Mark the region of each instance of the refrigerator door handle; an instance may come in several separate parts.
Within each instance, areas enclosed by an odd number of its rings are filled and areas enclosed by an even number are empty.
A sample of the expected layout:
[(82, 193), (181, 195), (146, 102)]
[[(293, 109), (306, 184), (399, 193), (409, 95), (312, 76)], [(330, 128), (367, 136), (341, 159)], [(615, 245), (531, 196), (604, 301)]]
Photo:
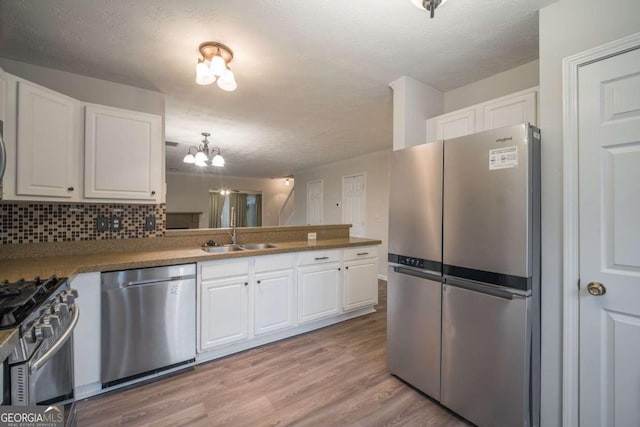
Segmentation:
[(445, 284), (451, 286), (469, 290), (489, 295), (508, 300), (512, 300), (515, 298), (525, 298), (527, 295), (522, 295), (511, 292), (511, 291), (495, 288), (491, 286), (470, 282), (459, 278), (445, 277)]
[(425, 279), (441, 282), (442, 281), (442, 277), (431, 273), (423, 272), (411, 269), (398, 266), (393, 266), (393, 271), (397, 273), (404, 274), (420, 278)]

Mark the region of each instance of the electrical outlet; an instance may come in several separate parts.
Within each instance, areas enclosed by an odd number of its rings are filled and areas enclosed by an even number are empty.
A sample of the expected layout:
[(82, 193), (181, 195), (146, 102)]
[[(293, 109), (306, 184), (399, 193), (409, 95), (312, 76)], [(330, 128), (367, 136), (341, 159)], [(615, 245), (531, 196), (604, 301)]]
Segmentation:
[(316, 240), (317, 236), (317, 233), (313, 232), (314, 233), (308, 233), (308, 240)]
[(99, 232), (103, 232), (108, 231), (109, 226), (107, 217), (99, 216), (96, 219), (96, 231)]
[(150, 231), (152, 231), (156, 229), (156, 220), (155, 216), (152, 215), (150, 216), (145, 217), (145, 222), (144, 226), (145, 230)]
[(111, 220), (111, 230), (115, 232), (121, 231), (123, 227), (123, 222), (122, 217), (112, 217)]

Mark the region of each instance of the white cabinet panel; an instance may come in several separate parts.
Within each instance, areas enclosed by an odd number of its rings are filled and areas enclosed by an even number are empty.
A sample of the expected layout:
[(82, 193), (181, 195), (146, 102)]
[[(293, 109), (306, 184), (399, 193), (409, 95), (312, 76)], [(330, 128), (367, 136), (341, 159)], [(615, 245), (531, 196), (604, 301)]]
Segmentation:
[(7, 91), (7, 82), (6, 73), (0, 67), (0, 121), (6, 121), (6, 113)]
[(267, 273), (256, 274), (255, 278), (256, 282), (255, 291), (255, 326), (254, 331), (255, 335), (266, 333), (287, 328), (294, 325), (293, 308), (293, 286), (294, 282), (293, 277), (293, 270), (289, 269), (287, 270), (275, 271)]
[(77, 142), (76, 126), (78, 119), (76, 115), (78, 104), (74, 99), (25, 81), (20, 80), (18, 84), (17, 129), (17, 179), (16, 194), (27, 196), (38, 196), (73, 199), (78, 192), (75, 173), (78, 169), (76, 153)]
[(311, 266), (304, 266), (298, 267), (298, 319), (299, 323), (304, 323), (338, 314), (340, 310), (339, 297), (339, 278), (340, 270), (339, 263), (335, 262)]
[(343, 285), (343, 309), (346, 311), (363, 307), (369, 305), (374, 305), (378, 303), (377, 268), (377, 260), (373, 258), (361, 260), (345, 262), (344, 266)]
[(526, 93), (505, 97), (495, 101), (483, 104), (484, 130), (488, 130), (520, 123), (528, 122), (536, 126), (536, 92), (530, 92)]
[(78, 297), (75, 302), (79, 306), (80, 316), (73, 334), (74, 348), (74, 385), (76, 389), (100, 382), (101, 312), (100, 273), (87, 273), (76, 275), (70, 283), (71, 288), (78, 290)]
[(212, 281), (203, 282), (201, 286), (200, 301), (201, 306), (200, 315), (200, 336), (199, 345), (201, 351), (243, 340), (248, 337), (248, 276), (241, 276)]
[(448, 114), (435, 118), (436, 140), (449, 139), (474, 133), (478, 131), (476, 124), (476, 111), (473, 109), (463, 110)]
[(144, 201), (160, 202), (162, 197), (162, 157), (161, 116), (95, 105), (87, 105), (85, 115), (85, 186), (84, 197), (89, 198), (128, 199)]

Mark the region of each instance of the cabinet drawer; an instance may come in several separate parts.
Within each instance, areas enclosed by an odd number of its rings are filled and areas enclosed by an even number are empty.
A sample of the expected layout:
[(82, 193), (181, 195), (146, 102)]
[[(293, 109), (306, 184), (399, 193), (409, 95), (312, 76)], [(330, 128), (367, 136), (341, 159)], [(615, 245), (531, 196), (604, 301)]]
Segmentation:
[(290, 269), (294, 267), (295, 254), (283, 254), (281, 255), (277, 255), (257, 256), (255, 259), (255, 271), (256, 273), (272, 271), (286, 269)]
[(331, 262), (335, 262), (340, 260), (340, 250), (325, 250), (327, 251), (322, 251), (304, 252), (300, 254), (299, 259), (299, 265), (311, 265)]
[(378, 254), (378, 248), (375, 246), (363, 246), (365, 247), (360, 247), (348, 249), (344, 249), (344, 256), (343, 261), (349, 261), (361, 259), (372, 258), (377, 258)]
[(243, 260), (225, 260), (200, 263), (199, 267), (200, 277), (201, 281), (220, 279), (220, 278), (236, 276), (247, 275), (249, 270), (249, 261), (245, 259)]

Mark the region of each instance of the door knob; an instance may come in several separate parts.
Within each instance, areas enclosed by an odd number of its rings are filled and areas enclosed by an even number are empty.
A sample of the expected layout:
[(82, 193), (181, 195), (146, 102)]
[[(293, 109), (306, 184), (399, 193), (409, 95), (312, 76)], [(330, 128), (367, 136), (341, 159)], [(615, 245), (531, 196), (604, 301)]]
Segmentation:
[(588, 293), (594, 296), (601, 296), (605, 294), (606, 293), (606, 289), (604, 285), (602, 283), (598, 282), (590, 282), (587, 286)]

